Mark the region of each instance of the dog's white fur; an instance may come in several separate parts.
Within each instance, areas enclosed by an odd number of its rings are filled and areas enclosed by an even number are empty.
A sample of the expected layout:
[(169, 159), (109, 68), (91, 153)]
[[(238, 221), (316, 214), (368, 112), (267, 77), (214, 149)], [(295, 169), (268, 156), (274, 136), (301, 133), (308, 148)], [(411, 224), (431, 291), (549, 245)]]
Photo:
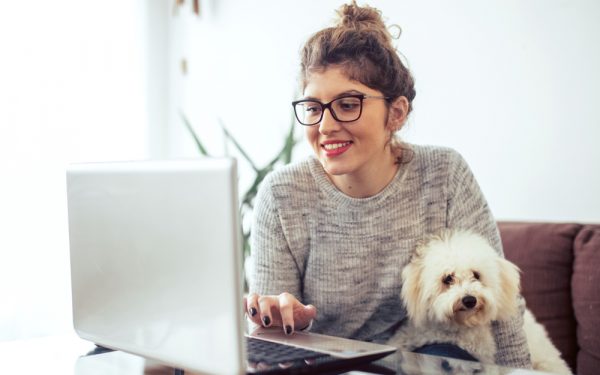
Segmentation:
[[(452, 343), (466, 350), (482, 363), (494, 363), (497, 349), (490, 322), (506, 320), (518, 313), (518, 296), (520, 292), (520, 277), (518, 267), (499, 255), (482, 236), (466, 231), (449, 231), (431, 238), (418, 247), (411, 261), (402, 272), (403, 284), (401, 294), (410, 321), (399, 329), (389, 342), (404, 350), (410, 350), (432, 343)], [(569, 368), (551, 342), (543, 326), (536, 322), (532, 314), (527, 309), (524, 318), (524, 327), (534, 369), (559, 374), (571, 374)]]

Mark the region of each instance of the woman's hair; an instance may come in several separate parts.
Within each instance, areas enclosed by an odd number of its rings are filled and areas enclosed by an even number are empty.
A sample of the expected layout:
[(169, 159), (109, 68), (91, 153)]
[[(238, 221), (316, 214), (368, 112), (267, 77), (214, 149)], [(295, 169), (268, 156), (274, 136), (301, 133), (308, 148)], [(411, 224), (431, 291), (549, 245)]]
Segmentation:
[[(412, 75), (402, 62), (395, 48), (392, 44), (392, 36), (382, 19), (381, 12), (374, 8), (367, 6), (358, 6), (354, 0), (349, 4), (342, 5), (337, 11), (338, 17), (335, 26), (326, 28), (317, 32), (308, 39), (301, 52), (301, 67), (300, 78), (302, 92), (306, 88), (311, 72), (323, 71), (331, 65), (341, 67), (346, 75), (351, 79), (382, 92), (387, 98), (388, 105), (400, 96), (405, 96), (409, 103), (408, 114), (412, 109), (412, 102), (416, 94)], [(402, 150), (406, 148), (396, 136), (392, 136), (390, 143), (392, 150), (398, 157), (402, 154)]]

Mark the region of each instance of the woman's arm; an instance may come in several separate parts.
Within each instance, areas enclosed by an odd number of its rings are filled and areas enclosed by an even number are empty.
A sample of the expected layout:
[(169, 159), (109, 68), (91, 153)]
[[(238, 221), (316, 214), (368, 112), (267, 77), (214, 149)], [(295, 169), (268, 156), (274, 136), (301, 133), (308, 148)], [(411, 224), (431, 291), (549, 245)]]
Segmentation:
[[(502, 244), (496, 223), (478, 184), (465, 160), (458, 153), (454, 153), (450, 164), (448, 202), (447, 227), (472, 230), (484, 236), (498, 252), (503, 256)], [(496, 363), (504, 366), (526, 368), (531, 368), (530, 356), (523, 327), (523, 315), (525, 308), (524, 299), (519, 295), (520, 313), (506, 321), (495, 321), (492, 325), (498, 350), (496, 356)]]
[(301, 298), (300, 281), (300, 271), (290, 250), (284, 234), (278, 211), (278, 203), (273, 192), (272, 179), (269, 175), (262, 183), (256, 198), (253, 213), (253, 219), (251, 237), (251, 259), (253, 270), (250, 280), (250, 292), (254, 292), (260, 295), (275, 294), (287, 292)]
[(289, 334), (296, 329), (304, 329), (308, 327), (316, 315), (316, 307), (302, 304), (301, 277), (300, 269), (291, 252), (282, 227), (277, 207), (279, 202), (273, 192), (272, 179), (268, 177), (262, 183), (255, 201), (251, 240), (251, 253), (252, 275), (250, 275), (250, 293), (246, 302), (246, 309), (250, 319), (255, 323), (270, 326), (274, 325), (283, 327), (285, 332)]

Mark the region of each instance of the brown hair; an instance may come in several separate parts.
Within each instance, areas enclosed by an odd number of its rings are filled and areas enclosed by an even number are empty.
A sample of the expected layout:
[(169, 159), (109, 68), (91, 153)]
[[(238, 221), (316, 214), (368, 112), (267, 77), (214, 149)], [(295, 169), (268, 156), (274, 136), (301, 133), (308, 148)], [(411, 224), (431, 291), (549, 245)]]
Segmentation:
[[(324, 70), (332, 64), (341, 67), (350, 79), (355, 80), (369, 87), (382, 92), (384, 96), (388, 97), (387, 104), (404, 95), (409, 103), (408, 112), (412, 112), (412, 102), (416, 94), (413, 78), (409, 70), (405, 67), (392, 43), (392, 36), (382, 19), (381, 12), (374, 8), (367, 6), (358, 6), (354, 0), (349, 4), (344, 4), (337, 10), (338, 18), (335, 26), (326, 28), (317, 32), (311, 36), (305, 44), (301, 52), (301, 67), (300, 78), (302, 91), (305, 89), (311, 72)], [(396, 136), (391, 136), (390, 143), (393, 153), (399, 157), (406, 148)]]

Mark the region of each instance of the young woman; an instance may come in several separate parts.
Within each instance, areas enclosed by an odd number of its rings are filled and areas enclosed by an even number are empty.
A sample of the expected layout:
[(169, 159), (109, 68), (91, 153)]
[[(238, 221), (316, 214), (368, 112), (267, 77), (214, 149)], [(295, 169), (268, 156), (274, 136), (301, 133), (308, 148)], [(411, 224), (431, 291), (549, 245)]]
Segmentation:
[[(265, 179), (255, 202), (252, 249), (254, 267), (246, 309), (251, 321), (264, 326), (280, 326), (286, 333), (309, 328), (313, 331), (364, 340), (384, 342), (405, 322), (406, 313), (400, 298), (402, 269), (409, 261), (418, 241), (445, 228), (471, 229), (485, 236), (501, 254), (502, 249), (497, 227), (478, 185), (464, 159), (452, 149), (404, 144), (395, 135), (405, 122), (411, 110), (415, 92), (413, 79), (392, 45), (392, 38), (378, 10), (367, 6), (360, 7), (354, 3), (340, 7), (338, 24), (315, 33), (306, 43), (301, 54), (301, 81), (303, 98), (293, 103), (298, 122), (305, 127), (307, 139), (314, 151), (314, 156), (274, 172)], [(514, 367), (530, 367), (529, 356), (522, 327), (522, 316), (515, 316), (513, 320), (494, 324), (498, 350), (497, 363)]]

